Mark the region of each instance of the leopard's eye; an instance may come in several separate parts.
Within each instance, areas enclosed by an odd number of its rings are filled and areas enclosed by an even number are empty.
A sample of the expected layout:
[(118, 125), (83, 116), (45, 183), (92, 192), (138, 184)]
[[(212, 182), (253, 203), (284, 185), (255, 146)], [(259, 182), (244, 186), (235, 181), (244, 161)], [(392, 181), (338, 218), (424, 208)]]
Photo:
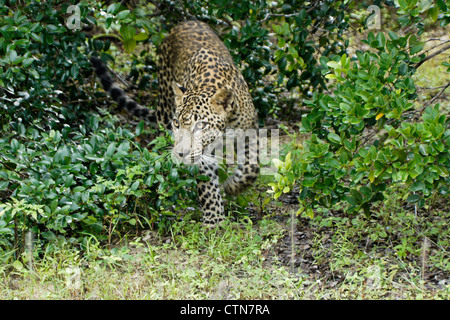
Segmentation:
[(205, 129), (207, 127), (208, 123), (203, 121), (200, 121), (196, 122), (196, 123), (194, 127), (194, 131)]
[(177, 119), (173, 119), (173, 127), (175, 128), (179, 128), (179, 120)]

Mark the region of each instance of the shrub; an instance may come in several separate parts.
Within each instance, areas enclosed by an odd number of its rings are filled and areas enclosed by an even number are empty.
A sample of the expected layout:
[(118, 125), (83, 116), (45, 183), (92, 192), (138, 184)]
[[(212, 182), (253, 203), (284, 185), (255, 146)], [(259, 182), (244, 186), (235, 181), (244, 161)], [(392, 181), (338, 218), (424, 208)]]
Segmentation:
[[(347, 13), (350, 7), (342, 1), (323, 1), (320, 6), (318, 2), (291, 0), (273, 2), (262, 0), (253, 1), (245, 0), (232, 4), (228, 1), (217, 0), (181, 1), (162, 0), (134, 8), (114, 3), (107, 8), (108, 16), (105, 20), (105, 26), (117, 30), (126, 49), (134, 48), (137, 39), (154, 44), (149, 51), (145, 49), (135, 56), (137, 63), (142, 62), (142, 57), (146, 57), (144, 65), (154, 67), (154, 51), (170, 28), (185, 19), (198, 19), (206, 22), (218, 32), (229, 50), (236, 64), (241, 70), (248, 84), (262, 124), (269, 113), (275, 116), (291, 115), (279, 106), (285, 104), (291, 105), (299, 103), (299, 93), (308, 94), (313, 90), (322, 90), (325, 86), (323, 66), (317, 63), (318, 57), (344, 53), (348, 43), (342, 36), (349, 24), (349, 17)], [(143, 73), (136, 70), (132, 73), (145, 77)], [(144, 18), (144, 13), (152, 18)]]
[[(59, 234), (76, 238), (82, 235), (92, 235), (100, 239), (110, 239), (113, 231), (127, 230), (126, 226), (133, 227), (147, 227), (161, 220), (159, 215), (166, 212), (171, 215), (189, 204), (188, 199), (195, 199), (195, 170), (176, 167), (170, 160), (170, 153), (167, 147), (171, 140), (163, 136), (151, 144), (152, 152), (134, 142), (138, 135), (120, 127), (114, 129), (94, 126), (90, 127), (93, 132), (82, 135), (76, 130), (57, 131), (52, 129), (48, 134), (31, 128), (19, 136), (13, 134), (0, 140), (2, 163), (0, 179), (2, 193), (10, 199), (2, 205), (0, 232), (2, 236), (2, 245), (7, 246), (18, 245), (18, 236), (29, 229), (48, 240), (54, 239)], [(97, 118), (91, 117), (91, 124), (99, 123)], [(176, 205), (182, 199), (186, 199)]]
[[(304, 212), (309, 216), (313, 216), (313, 208), (320, 206), (329, 208), (342, 201), (346, 201), (349, 206), (349, 212), (362, 210), (370, 216), (371, 205), (383, 199), (383, 192), (393, 185), (404, 187), (408, 202), (424, 205), (424, 199), (433, 194), (448, 195), (450, 162), (450, 141), (449, 118), (441, 112), (439, 104), (432, 104), (434, 99), (419, 107), (414, 104), (418, 94), (412, 76), (425, 57), (421, 52), (424, 43), (411, 33), (403, 36), (389, 30), (388, 37), (382, 32), (376, 34), (369, 32), (365, 41), (372, 49), (357, 52), (352, 60), (346, 54), (330, 59), (323, 57), (320, 61), (326, 72), (326, 78), (331, 80), (329, 87), (334, 88), (332, 93), (314, 93), (312, 99), (305, 102), (312, 110), (302, 118), (301, 132), (312, 134), (300, 150), (293, 150), (284, 161), (275, 161), (279, 171), (271, 191), (277, 199), (283, 192), (289, 192), (297, 182), (300, 186), (300, 206), (299, 213)], [(413, 10), (410, 15), (417, 17), (417, 12)], [(407, 9), (406, 5), (401, 7), (401, 13)], [(439, 7), (444, 8), (441, 1)]]
[[(109, 41), (88, 40), (85, 32), (74, 32), (65, 26), (67, 4), (62, 4), (58, 1), (10, 1), (0, 5), (1, 24), (0, 55), (0, 87), (4, 96), (0, 103), (1, 132), (0, 145), (0, 250), (22, 249), (26, 231), (33, 230), (39, 242), (44, 243), (63, 235), (77, 243), (83, 243), (85, 237), (95, 236), (100, 239), (109, 239), (115, 232), (135, 228), (146, 228), (164, 221), (167, 215), (186, 207), (195, 199), (196, 170), (173, 165), (169, 154), (170, 136), (161, 136), (149, 144), (150, 151), (137, 141), (147, 141), (149, 133), (141, 122), (133, 131), (122, 127), (116, 119), (99, 115), (95, 102), (105, 94), (95, 91), (96, 86), (86, 86), (87, 79), (93, 80), (91, 67), (85, 53), (109, 48)], [(95, 22), (92, 2), (84, 1), (77, 3), (80, 10), (81, 22), (87, 24)]]

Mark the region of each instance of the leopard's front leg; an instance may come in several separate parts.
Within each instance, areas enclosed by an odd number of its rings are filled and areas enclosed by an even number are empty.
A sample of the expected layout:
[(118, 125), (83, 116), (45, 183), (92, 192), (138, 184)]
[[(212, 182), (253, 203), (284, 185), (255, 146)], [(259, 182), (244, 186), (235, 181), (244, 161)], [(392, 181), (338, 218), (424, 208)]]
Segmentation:
[(212, 226), (220, 223), (224, 221), (224, 206), (222, 197), (220, 193), (219, 177), (218, 172), (218, 165), (211, 163), (201, 163), (199, 166), (199, 174), (209, 177), (209, 181), (197, 180), (197, 185), (198, 199), (202, 209), (203, 215), (203, 223)]

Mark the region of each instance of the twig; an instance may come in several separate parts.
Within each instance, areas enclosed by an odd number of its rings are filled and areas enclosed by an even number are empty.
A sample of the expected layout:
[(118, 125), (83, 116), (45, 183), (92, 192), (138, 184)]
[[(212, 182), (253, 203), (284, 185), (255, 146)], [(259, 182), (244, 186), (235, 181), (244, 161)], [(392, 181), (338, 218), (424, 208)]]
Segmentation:
[(376, 135), (381, 132), (379, 130), (375, 130), (366, 135), (365, 139), (363, 140), (356, 150), (354, 154), (357, 154), (361, 148), (362, 147), (370, 140)]
[(0, 161), (1, 166), (2, 165), (7, 169), (16, 173), (19, 177), (23, 179), (27, 177), (27, 174), (21, 172), (16, 170), (8, 165), (2, 161)]
[[(439, 98), (444, 92), (449, 86), (450, 88), (450, 82), (449, 82), (445, 85), (437, 88), (442, 88), (442, 90), (438, 92), (435, 96), (426, 102), (422, 108), (422, 109), (418, 110), (414, 110), (406, 113), (408, 114), (415, 115), (410, 119), (413, 120), (413, 121), (419, 119), (419, 118), (423, 113), (425, 109)], [(429, 89), (433, 89), (435, 88), (431, 88)]]
[[(295, 13), (289, 14), (284, 14), (268, 13), (263, 20), (260, 21), (263, 22), (264, 22), (268, 20), (272, 17), (284, 17), (286, 18), (295, 16), (301, 13), (299, 12)], [(306, 13), (308, 13), (315, 9), (320, 2), (321, 1), (316, 1), (313, 6), (306, 10)]]
[(94, 40), (104, 38), (111, 38), (119, 41), (122, 42), (123, 40), (120, 36), (113, 33), (109, 34), (102, 34), (96, 35), (91, 38)]
[(130, 83), (124, 78), (121, 75), (114, 71), (110, 68), (108, 69), (115, 75), (116, 79), (117, 79), (123, 83), (123, 84), (129, 88), (134, 89), (138, 88), (134, 85)]
[(450, 42), (450, 40), (445, 41), (445, 40), (431, 38), (431, 39), (426, 40), (425, 42), (436, 41), (441, 41), (441, 43), (436, 45), (432, 48), (429, 49), (423, 52), (423, 53), (427, 53), (432, 50), (445, 44)]
[(450, 49), (450, 45), (448, 45), (444, 47), (430, 55), (423, 59), (415, 65), (415, 67), (416, 69), (420, 67), (423, 63), (431, 59), (445, 51)]
[(446, 85), (435, 87), (424, 87), (417, 85), (416, 86), (417, 88), (421, 90), (432, 90), (441, 89), (446, 87)]
[(445, 90), (449, 87), (450, 87), (450, 82), (449, 82), (444, 86), (443, 86), (442, 90), (438, 93), (430, 100), (426, 103), (425, 104), (423, 108), (420, 111), (419, 115), (421, 115), (426, 108), (430, 105), (443, 94)]
[(81, 103), (88, 102), (92, 102), (100, 100), (107, 100), (110, 98), (106, 97), (97, 97), (99, 98), (85, 99), (80, 99), (67, 101), (63, 103), (64, 106), (71, 105), (69, 104)]
[(425, 274), (427, 257), (429, 245), (427, 237), (424, 237), (422, 248), (422, 280), (424, 283), (425, 279)]
[(287, 18), (288, 17), (292, 17), (297, 15), (300, 13), (286, 14), (280, 14), (272, 13), (268, 13), (263, 20), (260, 21), (263, 22), (264, 22), (268, 20), (273, 17), (283, 17)]

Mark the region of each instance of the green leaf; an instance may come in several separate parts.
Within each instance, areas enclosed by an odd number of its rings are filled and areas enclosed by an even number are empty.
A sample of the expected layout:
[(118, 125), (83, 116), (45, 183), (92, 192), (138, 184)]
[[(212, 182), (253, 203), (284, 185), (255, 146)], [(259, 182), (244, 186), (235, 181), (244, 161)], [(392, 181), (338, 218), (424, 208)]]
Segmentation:
[(134, 37), (136, 33), (136, 29), (134, 27), (127, 25), (122, 25), (120, 29), (120, 33), (125, 41), (133, 40), (134, 42), (135, 43), (137, 42), (132, 38)]
[(35, 33), (33, 32), (32, 32), (29, 34), (32, 39), (37, 42), (41, 42), (41, 37)]
[(18, 57), (17, 52), (14, 50), (10, 50), (9, 53), (9, 60), (11, 64), (14, 64)]
[(345, 196), (346, 199), (349, 204), (354, 206), (358, 205), (358, 203), (353, 197), (346, 195), (348, 196)]
[(135, 132), (136, 137), (137, 136), (139, 136), (142, 132), (144, 128), (145, 123), (142, 119), (136, 127)]
[(399, 38), (398, 34), (390, 30), (388, 32), (389, 37), (393, 40), (395, 40), (399, 39)]
[(428, 146), (429, 145), (421, 144), (419, 146), (419, 150), (420, 154), (422, 154), (424, 156), (428, 156), (428, 150), (427, 152)]
[(128, 152), (130, 148), (130, 143), (127, 141), (125, 141), (121, 143), (118, 148), (118, 152), (122, 154), (124, 154), (128, 153)]
[(15, 260), (12, 264), (12, 265), (15, 269), (19, 271), (23, 269), (24, 269), (24, 267), (22, 263), (18, 260)]
[(137, 33), (134, 37), (133, 36), (134, 40), (139, 41), (143, 41), (148, 39), (149, 37), (146, 33), (142, 33), (142, 32), (138, 34)]
[(356, 142), (354, 141), (350, 141), (346, 139), (343, 140), (345, 148), (349, 151), (354, 151), (356, 148)]
[(341, 68), (341, 66), (338, 62), (334, 61), (329, 61), (328, 63), (327, 61), (327, 66), (329, 66), (331, 68), (336, 69)]
[(34, 58), (27, 58), (22, 61), (22, 66), (24, 67), (28, 67), (34, 60)]
[(295, 48), (294, 46), (289, 46), (288, 51), (294, 58), (298, 58), (299, 56), (298, 52)]
[(363, 186), (364, 187), (361, 187), (359, 191), (363, 194), (366, 199), (369, 199), (371, 197), (372, 193), (371, 189), (367, 187)]
[(351, 197), (358, 203), (356, 204), (361, 204), (363, 199), (362, 195), (359, 191), (355, 189), (351, 189), (350, 192)]
[(416, 194), (414, 194), (410, 195), (407, 199), (407, 202), (414, 203), (418, 202), (421, 198), (420, 196)]
[(0, 190), (6, 190), (9, 184), (9, 181), (0, 181)]
[(436, 2), (440, 9), (444, 12), (448, 11), (447, 10), (447, 6), (444, 0), (437, 0)]
[(424, 45), (424, 43), (420, 43), (416, 45), (413, 45), (410, 50), (410, 54), (413, 55), (419, 52), (423, 49)]
[(135, 181), (130, 188), (132, 191), (136, 191), (138, 188), (140, 183), (139, 179), (138, 181)]
[(66, 187), (70, 187), (72, 185), (73, 181), (73, 174), (69, 174), (71, 175), (67, 175), (65, 179), (65, 183), (64, 186)]
[(308, 118), (306, 117), (302, 117), (301, 124), (302, 122), (302, 126), (301, 128), (302, 132), (310, 132), (312, 129), (312, 125)]
[(435, 6), (431, 8), (430, 8), (427, 13), (428, 18), (433, 22), (436, 22), (438, 18), (439, 12), (439, 7)]
[(337, 134), (330, 132), (327, 137), (329, 141), (330, 141), (337, 144), (341, 144), (341, 138)]
[(130, 40), (124, 40), (123, 44), (125, 49), (128, 53), (132, 53), (134, 50), (136, 46), (136, 40), (132, 39), (128, 39)]
[(117, 14), (117, 18), (120, 20), (122, 20), (126, 18), (130, 13), (130, 10), (124, 10), (122, 11)]
[(380, 50), (385, 48), (386, 46), (386, 38), (383, 32), (381, 32), (377, 34), (376, 38), (378, 42), (377, 48), (380, 49)]
[(121, 3), (119, 1), (118, 3), (114, 3), (108, 6), (107, 11), (107, 13), (116, 14), (120, 8), (121, 7)]
[(312, 219), (314, 218), (314, 212), (312, 208), (308, 207), (306, 210), (305, 215), (306, 213), (306, 216)]
[(113, 142), (111, 142), (107, 149), (107, 150), (105, 154), (105, 156), (109, 158), (113, 156), (113, 155), (116, 150), (115, 143)]
[(50, 24), (49, 23), (46, 27), (49, 32), (55, 32), (59, 30), (57, 26)]
[(398, 0), (398, 5), (399, 3), (400, 7), (402, 10), (406, 10), (406, 9), (408, 5), (407, 0)]
[(347, 164), (349, 159), (348, 158), (347, 152), (343, 151), (339, 156), (339, 161), (340, 159), (341, 164), (345, 165)]

